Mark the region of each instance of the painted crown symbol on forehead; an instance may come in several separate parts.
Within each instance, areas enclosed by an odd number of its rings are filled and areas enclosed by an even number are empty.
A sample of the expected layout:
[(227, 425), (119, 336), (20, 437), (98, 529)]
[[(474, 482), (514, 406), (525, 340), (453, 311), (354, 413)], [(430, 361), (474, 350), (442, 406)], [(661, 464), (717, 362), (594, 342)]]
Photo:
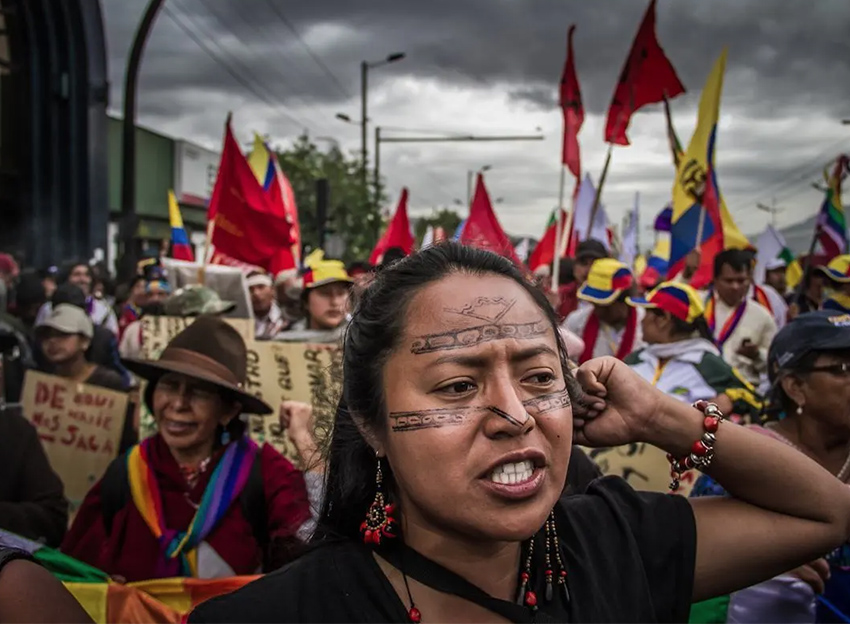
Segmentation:
[(493, 323), (497, 322), (503, 318), (507, 313), (516, 303), (516, 299), (507, 299), (503, 297), (482, 297), (477, 298), (473, 301), (458, 309), (454, 308), (447, 308), (446, 310), (453, 313)]

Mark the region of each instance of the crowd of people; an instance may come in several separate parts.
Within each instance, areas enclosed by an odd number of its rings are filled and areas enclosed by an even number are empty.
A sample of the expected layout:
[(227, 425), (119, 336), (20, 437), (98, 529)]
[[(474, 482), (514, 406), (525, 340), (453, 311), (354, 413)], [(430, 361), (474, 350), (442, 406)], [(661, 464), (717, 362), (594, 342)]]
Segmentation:
[[(190, 621), (492, 621), (686, 621), (692, 603), (734, 591), (740, 623), (783, 612), (776, 601), (755, 608), (754, 591), (791, 578), (780, 597), (798, 596), (807, 617), (839, 622), (849, 614), (850, 460), (850, 255), (808, 270), (798, 291), (788, 292), (784, 262), (768, 261), (763, 284), (754, 281), (755, 251), (729, 249), (716, 255), (711, 289), (702, 292), (689, 286), (689, 269), (675, 280), (646, 284), (596, 240), (579, 244), (575, 259), (561, 261), (558, 290), (550, 289), (550, 272), (534, 275), (497, 255), (448, 242), (404, 256), (390, 248), (379, 267), (311, 255), (299, 270), (272, 275), (257, 269), (244, 275), (256, 339), (316, 344), (342, 351), (341, 394), (330, 434), (316, 430), (312, 406), (292, 401), (274, 406), (246, 391), (247, 353), (244, 338), (224, 319), (237, 305), (206, 285), (173, 288), (162, 262), (151, 257), (129, 282), (113, 289), (102, 266), (77, 261), (50, 271), (20, 270), (14, 259), (0, 254), (0, 348), (3, 354), (0, 448), (9, 476), (0, 486), (0, 529), (53, 546), (123, 582), (184, 576), (208, 579), (280, 571), (198, 608)], [(19, 402), (28, 369), (131, 394), (117, 457), (90, 491), (70, 523), (60, 475), (55, 474)], [(703, 470), (690, 498), (636, 492), (618, 476), (603, 478), (583, 449), (637, 444), (653, 445), (670, 454), (673, 478), (697, 467)], [(148, 316), (198, 317), (172, 340), (157, 359), (144, 359), (144, 318)], [(249, 436), (245, 418), (252, 414), (278, 419), (300, 455), (294, 463)], [(133, 402), (143, 402), (157, 424), (154, 436), (142, 437)]]

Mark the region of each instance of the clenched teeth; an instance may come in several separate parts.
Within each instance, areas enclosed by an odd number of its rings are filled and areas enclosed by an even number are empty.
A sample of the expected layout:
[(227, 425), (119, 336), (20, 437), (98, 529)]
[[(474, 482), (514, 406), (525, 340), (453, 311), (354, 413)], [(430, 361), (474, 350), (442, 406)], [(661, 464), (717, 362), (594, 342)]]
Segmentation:
[(534, 471), (534, 463), (530, 460), (526, 460), (520, 462), (503, 464), (494, 469), (488, 477), (492, 482), (500, 484), (513, 484), (522, 483), (531, 479)]

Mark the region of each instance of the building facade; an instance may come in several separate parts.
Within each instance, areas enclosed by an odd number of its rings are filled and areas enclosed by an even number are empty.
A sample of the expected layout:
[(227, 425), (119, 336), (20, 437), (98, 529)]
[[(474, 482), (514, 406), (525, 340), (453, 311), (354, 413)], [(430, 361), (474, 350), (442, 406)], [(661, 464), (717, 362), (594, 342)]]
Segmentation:
[(89, 258), (97, 249), (106, 250), (109, 213), (107, 193), (107, 121), (108, 87), (103, 22), (99, 0), (0, 0), (0, 249), (17, 254), (29, 265), (45, 266), (73, 257)]

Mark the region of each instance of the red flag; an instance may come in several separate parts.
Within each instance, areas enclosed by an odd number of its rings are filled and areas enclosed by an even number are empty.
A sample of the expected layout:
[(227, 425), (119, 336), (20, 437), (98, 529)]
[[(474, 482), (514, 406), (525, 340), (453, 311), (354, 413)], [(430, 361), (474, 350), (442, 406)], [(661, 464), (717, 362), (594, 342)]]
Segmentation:
[(573, 35), (576, 25), (571, 25), (568, 32), (568, 45), (567, 56), (560, 83), (559, 102), (562, 109), (564, 124), (562, 154), (562, 163), (567, 166), (577, 179), (581, 179), (580, 151), (578, 139), (578, 135), (584, 120), (584, 112), (580, 89), (576, 72), (573, 55)]
[(522, 264), (515, 252), (513, 245), (499, 223), (494, 212), (491, 201), (484, 184), (483, 175), (478, 173), (475, 191), (469, 214), (460, 237), (460, 242), (479, 248), (488, 250), (508, 258), (518, 265)]
[(408, 195), (408, 188), (403, 188), (399, 202), (394, 215), (385, 232), (374, 248), (369, 260), (370, 264), (375, 265), (379, 264), (385, 252), (392, 247), (401, 248), (407, 256), (412, 253), (414, 245), (414, 238), (410, 228), (407, 211)]
[(652, 0), (646, 12), (618, 81), (609, 110), (606, 125), (605, 142), (621, 145), (630, 145), (626, 133), (632, 114), (647, 104), (661, 102), (666, 98), (674, 98), (686, 91), (657, 39), (656, 30), (656, 0)]
[[(529, 258), (528, 263), (529, 270), (533, 271), (542, 266), (552, 266), (555, 256), (555, 248), (557, 231), (557, 223), (553, 212), (550, 218), (547, 228), (543, 236), (537, 244)], [(560, 211), (561, 217), (561, 228), (565, 228), (566, 217), (566, 213), (563, 209)], [(564, 235), (563, 240), (567, 240)]]
[(292, 243), (291, 226), (288, 220), (279, 184), (276, 179), (267, 193), (259, 183), (234, 138), (228, 117), (223, 150), (218, 173), (208, 211), (208, 219), (214, 221), (212, 243), (217, 251), (239, 261), (260, 267), (274, 274), (285, 268), (286, 256), (291, 255), (289, 247)]

